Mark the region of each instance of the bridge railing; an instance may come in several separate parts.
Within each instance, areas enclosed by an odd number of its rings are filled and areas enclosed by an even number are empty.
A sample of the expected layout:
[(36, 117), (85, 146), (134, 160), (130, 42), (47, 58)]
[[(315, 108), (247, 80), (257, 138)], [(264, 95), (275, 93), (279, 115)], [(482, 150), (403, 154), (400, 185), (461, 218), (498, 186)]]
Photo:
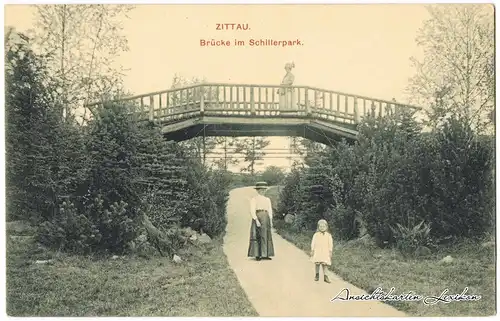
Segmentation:
[[(306, 86), (296, 86), (284, 87), (277, 85), (256, 85), (212, 83), (205, 83), (186, 87), (167, 90), (113, 100), (111, 102), (135, 106), (139, 119), (163, 122), (170, 122), (202, 115), (213, 116), (244, 116), (267, 117), (271, 116), (286, 117), (309, 117), (320, 119), (352, 124), (358, 123), (363, 117), (369, 114), (379, 117), (398, 112), (406, 108), (418, 110), (420, 107), (413, 106), (390, 101)], [(100, 102), (88, 105), (89, 107), (105, 103)]]

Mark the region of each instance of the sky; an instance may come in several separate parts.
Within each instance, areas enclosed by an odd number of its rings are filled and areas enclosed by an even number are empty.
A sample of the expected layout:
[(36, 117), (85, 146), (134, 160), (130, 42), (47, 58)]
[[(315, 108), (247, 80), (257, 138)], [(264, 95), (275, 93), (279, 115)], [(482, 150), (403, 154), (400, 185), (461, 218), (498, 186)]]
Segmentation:
[[(127, 37), (130, 50), (119, 57), (118, 62), (129, 70), (124, 80), (127, 89), (137, 94), (169, 89), (175, 74), (188, 78), (204, 78), (209, 82), (219, 82), (241, 84), (279, 84), (285, 73), (284, 66), (286, 62), (294, 62), (295, 85), (310, 86), (388, 100), (407, 101), (403, 91), (414, 72), (409, 62), (411, 56), (421, 57), (422, 53), (415, 41), (418, 30), (428, 16), (424, 5), (415, 4), (367, 5), (323, 5), (139, 5), (129, 14), (130, 19), (124, 21), (124, 33)], [(200, 46), (200, 39), (211, 40), (243, 40), (248, 44), (250, 39), (300, 40), (303, 45), (292, 47), (252, 47), (248, 46), (212, 47)], [(14, 26), (18, 32), (33, 28), (33, 9), (25, 5), (6, 5), (5, 10), (5, 26)], [(217, 23), (233, 23), (248, 24), (250, 30), (216, 30)], [(268, 149), (287, 148), (289, 141), (284, 138), (272, 138)], [(266, 159), (262, 167), (273, 165), (288, 167), (289, 161), (285, 159)]]

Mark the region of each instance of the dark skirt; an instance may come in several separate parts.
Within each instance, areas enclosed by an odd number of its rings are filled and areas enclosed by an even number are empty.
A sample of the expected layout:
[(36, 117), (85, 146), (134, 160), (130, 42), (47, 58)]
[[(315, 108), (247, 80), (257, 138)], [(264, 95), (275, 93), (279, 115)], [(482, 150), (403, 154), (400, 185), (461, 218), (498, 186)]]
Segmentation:
[(269, 257), (274, 256), (274, 248), (273, 244), (271, 228), (269, 215), (267, 211), (257, 211), (256, 215), (259, 220), (261, 224), (261, 227), (257, 227), (255, 220), (252, 220), (251, 228), (250, 233), (250, 239), (248, 253), (248, 257)]

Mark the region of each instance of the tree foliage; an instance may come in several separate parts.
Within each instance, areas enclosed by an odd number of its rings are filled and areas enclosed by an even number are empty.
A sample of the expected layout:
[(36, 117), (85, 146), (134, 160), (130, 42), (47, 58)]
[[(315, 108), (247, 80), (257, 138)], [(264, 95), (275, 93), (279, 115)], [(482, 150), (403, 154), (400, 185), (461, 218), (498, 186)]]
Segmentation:
[(171, 255), (182, 244), (179, 229), (187, 226), (216, 237), (224, 231), (226, 224), (225, 214), (229, 182), (224, 174), (208, 170), (199, 160), (191, 158), (180, 144), (165, 141), (159, 128), (149, 123), (139, 123), (129, 114), (135, 106), (107, 104), (95, 110), (94, 118), (81, 127), (70, 115), (65, 119), (60, 118), (60, 98), (53, 94), (60, 84), (52, 82), (47, 57), (35, 54), (29, 45), (29, 39), (11, 29), (6, 45), (7, 186), (7, 219), (32, 220), (37, 226), (37, 241), (63, 251), (83, 254), (96, 253), (124, 253), (143, 241), (141, 233), (147, 232), (146, 237), (161, 253)]
[(234, 153), (243, 155), (243, 162), (248, 164), (247, 166), (242, 168), (241, 171), (250, 173), (253, 177), (256, 173), (256, 165), (258, 165), (258, 161), (263, 159), (265, 155), (264, 149), (271, 143), (266, 137), (249, 137), (247, 138), (242, 138), (238, 139), (235, 143), (235, 149)]
[(269, 186), (270, 185), (280, 185), (283, 181), (285, 177), (285, 173), (284, 173), (283, 169), (277, 166), (269, 166), (265, 168), (265, 169), (260, 175), (260, 179), (267, 182)]
[(313, 229), (318, 219), (323, 218), (330, 222), (337, 239), (350, 239), (358, 237), (361, 224), (380, 246), (394, 245), (411, 252), (422, 246), (428, 247), (457, 238), (479, 238), (491, 230), (494, 201), (492, 178), (492, 146), (490, 141), (476, 134), (466, 119), (457, 116), (447, 119), (440, 128), (432, 132), (423, 132), (422, 127), (411, 114), (403, 113), (383, 118), (366, 117), (359, 127), (358, 141), (353, 145), (342, 143), (313, 154), (307, 166), (294, 169), (287, 177), (279, 207), (281, 213), (296, 214), (295, 227), (301, 229)]
[(82, 176), (81, 166), (86, 157), (77, 151), (83, 147), (83, 139), (79, 130), (73, 126), (72, 122), (62, 123), (57, 114), (58, 103), (53, 94), (54, 86), (49, 79), (44, 57), (35, 54), (27, 37), (11, 29), (6, 45), (6, 140), (7, 164), (6, 162), (8, 211), (11, 218), (26, 219), (37, 222), (52, 215), (59, 197), (74, 191), (78, 180)]
[(466, 119), (475, 130), (481, 132), (489, 128), (491, 123), (490, 114), (494, 107), (495, 96), (494, 55), (494, 6), (484, 4), (428, 5), (430, 17), (419, 31), (417, 43), (425, 51), (422, 61), (412, 57), (412, 63), (417, 73), (410, 80), (408, 91), (412, 99), (423, 106), (429, 106), (427, 114), (430, 127), (437, 127), (443, 118), (452, 114), (459, 115), (461, 119)]
[(48, 57), (47, 63), (50, 68), (50, 74), (53, 80), (58, 82), (60, 100), (65, 109), (65, 114), (74, 113), (73, 109), (82, 107), (83, 103), (95, 100), (100, 100), (102, 94), (122, 90), (121, 85), (123, 69), (116, 64), (116, 59), (121, 52), (128, 50), (127, 39), (123, 33), (123, 22), (127, 15), (134, 7), (129, 5), (94, 4), (63, 4), (45, 5), (36, 5), (36, 23), (35, 40), (40, 52)]

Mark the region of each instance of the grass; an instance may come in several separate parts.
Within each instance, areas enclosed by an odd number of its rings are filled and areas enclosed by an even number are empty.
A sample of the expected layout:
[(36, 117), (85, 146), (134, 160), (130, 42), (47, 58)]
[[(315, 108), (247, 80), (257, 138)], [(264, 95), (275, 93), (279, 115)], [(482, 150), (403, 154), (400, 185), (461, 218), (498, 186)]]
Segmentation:
[[(416, 260), (403, 258), (397, 251), (366, 246), (357, 241), (335, 242), (333, 260), (331, 268), (337, 275), (352, 284), (370, 293), (379, 286), (386, 292), (395, 286), (395, 294), (405, 293), (409, 291), (424, 296), (438, 296), (447, 288), (450, 294), (459, 294), (468, 286), (468, 294), (481, 295), (481, 300), (444, 303), (427, 306), (421, 302), (394, 302), (392, 305), (412, 316), (488, 316), (496, 314), (495, 271), (495, 250), (491, 248), (483, 248), (481, 244), (469, 243), (458, 244), (448, 248), (443, 248), (429, 258)], [(308, 251), (313, 232), (300, 232), (292, 231), (285, 226), (282, 221), (275, 225), (278, 233), (304, 251)], [(449, 264), (441, 264), (438, 260), (450, 254), (455, 260)]]
[[(121, 257), (115, 260), (77, 256), (57, 255), (37, 246), (29, 233), (19, 233), (10, 229), (7, 238), (7, 315), (12, 316), (197, 316), (258, 316), (229, 267), (221, 245), (221, 240), (215, 240), (207, 245), (187, 247), (179, 254), (184, 261), (179, 264), (173, 263), (170, 259), (161, 257), (144, 258), (136, 257)], [(57, 256), (53, 264), (34, 264), (34, 260), (42, 260)]]

